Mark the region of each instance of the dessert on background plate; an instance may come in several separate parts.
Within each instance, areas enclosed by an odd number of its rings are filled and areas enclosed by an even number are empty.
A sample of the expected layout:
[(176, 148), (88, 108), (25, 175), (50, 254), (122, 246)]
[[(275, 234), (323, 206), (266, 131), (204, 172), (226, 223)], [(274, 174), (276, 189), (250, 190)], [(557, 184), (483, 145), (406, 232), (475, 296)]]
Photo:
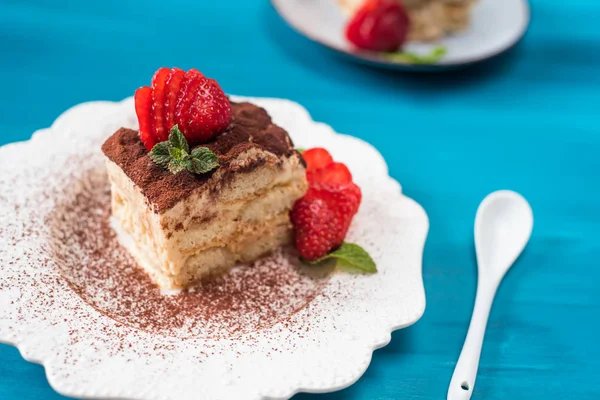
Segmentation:
[[(440, 60), (446, 53), (446, 48), (442, 46), (436, 46), (425, 54), (406, 51), (403, 47), (408, 41), (431, 41), (442, 38), (445, 34), (456, 31), (466, 25), (466, 20), (459, 23), (457, 9), (462, 10), (463, 19), (469, 15), (468, 8), (464, 9), (465, 4), (470, 7), (471, 0), (452, 0), (452, 5), (444, 0), (410, 0), (406, 2), (399, 0), (337, 0), (350, 16), (345, 28), (345, 37), (357, 50), (373, 52), (391, 60), (417, 64), (433, 64)], [(449, 14), (455, 17), (450, 18)]]
[(351, 60), (377, 67), (406, 71), (439, 71), (471, 65), (494, 57), (508, 50), (522, 38), (530, 21), (530, 12), (527, 0), (485, 0), (445, 2), (438, 0), (423, 1), (373, 0), (356, 1), (348, 0), (270, 0), (276, 11), (292, 28), (305, 37)]
[[(413, 41), (430, 41), (440, 39), (445, 36), (463, 31), (469, 26), (472, 8), (477, 0), (378, 0), (370, 2), (373, 8), (377, 2), (381, 5), (395, 3), (401, 7), (393, 6), (393, 10), (404, 9), (406, 18), (396, 23), (406, 25), (406, 40)], [(342, 8), (347, 15), (352, 16), (368, 3), (368, 0), (335, 0)]]
[(265, 110), (253, 104), (231, 102), (217, 83), (194, 69), (185, 72), (179, 69), (160, 68), (155, 74), (150, 85), (136, 90), (135, 105), (140, 131), (123, 128), (116, 131), (102, 146), (111, 184), (112, 218), (123, 245), (159, 286), (165, 289), (185, 288), (207, 277), (222, 275), (237, 263), (251, 263), (294, 241), (303, 261), (317, 263), (325, 258), (337, 258), (340, 265), (375, 273), (375, 263), (359, 246), (343, 243), (350, 224), (360, 205), (361, 192), (345, 164), (334, 162), (327, 149), (308, 149), (303, 157), (295, 148), (287, 132), (273, 123)]

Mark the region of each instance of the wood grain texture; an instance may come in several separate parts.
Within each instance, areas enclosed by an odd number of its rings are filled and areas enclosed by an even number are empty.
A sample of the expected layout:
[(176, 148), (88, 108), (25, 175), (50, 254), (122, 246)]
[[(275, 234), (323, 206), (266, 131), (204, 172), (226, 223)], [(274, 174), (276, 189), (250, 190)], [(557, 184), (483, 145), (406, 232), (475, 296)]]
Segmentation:
[[(0, 72), (4, 79), (0, 93), (0, 144), (27, 139), (34, 130), (48, 126), (65, 109), (84, 100), (118, 100), (130, 95), (161, 66), (195, 67), (219, 81), (228, 93), (289, 98), (306, 106), (316, 120), (328, 122), (338, 131), (364, 138), (380, 150), (388, 161), (391, 174), (402, 183), (406, 193), (424, 206), (430, 216), (431, 230), (425, 250), (424, 275), (428, 305), (424, 317), (415, 326), (395, 333), (390, 344), (375, 353), (372, 364), (358, 384), (337, 393), (325, 395), (297, 395), (296, 400), (329, 399), (443, 399), (466, 332), (474, 299), (476, 274), (471, 232), (477, 205), (487, 193), (501, 188), (519, 191), (531, 202), (536, 219), (531, 243), (501, 286), (490, 319), (474, 399), (600, 399), (597, 377), (600, 366), (600, 298), (597, 288), (600, 277), (600, 212), (598, 200), (600, 193), (600, 24), (600, 4), (592, 0), (555, 1), (537, 0), (532, 3), (532, 26), (521, 44), (507, 55), (467, 70), (442, 74), (404, 74), (375, 70), (350, 63), (331, 54), (289, 30), (264, 0), (231, 0), (227, 2), (171, 0), (169, 9), (159, 0), (82, 1), (3, 0), (0, 4)], [(22, 361), (16, 349), (2, 345), (0, 349), (0, 400), (63, 398), (49, 388), (42, 367)]]

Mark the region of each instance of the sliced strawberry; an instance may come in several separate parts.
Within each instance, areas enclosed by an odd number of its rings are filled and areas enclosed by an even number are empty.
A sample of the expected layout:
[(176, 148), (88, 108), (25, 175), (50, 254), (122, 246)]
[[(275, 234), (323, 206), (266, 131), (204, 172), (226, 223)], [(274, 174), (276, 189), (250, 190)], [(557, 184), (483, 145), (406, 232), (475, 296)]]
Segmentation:
[(175, 124), (175, 112), (178, 100), (183, 90), (182, 89), (185, 83), (185, 79), (186, 73), (182, 70), (174, 67), (167, 81), (167, 91), (165, 101), (165, 106), (164, 125), (167, 130), (170, 130)]
[(312, 172), (324, 167), (333, 162), (333, 160), (330, 154), (326, 149), (322, 148), (313, 148), (303, 152), (302, 155), (307, 164), (307, 173)]
[(135, 108), (139, 123), (140, 137), (146, 148), (150, 151), (158, 141), (153, 132), (153, 126), (152, 105), (153, 99), (152, 92), (152, 88), (145, 86), (137, 89), (134, 96)]
[(155, 135), (160, 142), (168, 140), (169, 130), (165, 125), (164, 116), (165, 118), (166, 83), (171, 73), (170, 68), (162, 68), (157, 70), (152, 79), (153, 99), (154, 129)]
[[(188, 95), (190, 92), (190, 87), (196, 78), (201, 78), (205, 76), (202, 73), (196, 69), (191, 69), (186, 72), (181, 84), (177, 99), (177, 102), (175, 106), (174, 117), (175, 124), (177, 124), (180, 117), (177, 116), (183, 115), (182, 109), (188, 106), (187, 102), (190, 102), (192, 97), (193, 97), (193, 93)], [(180, 120), (179, 123), (179, 127), (183, 132), (183, 127)]]
[(215, 80), (205, 77), (196, 70), (188, 71), (186, 83), (181, 96), (178, 102), (175, 113), (175, 122), (191, 145), (207, 142), (223, 131), (227, 129), (231, 120), (231, 105), (227, 97), (221, 88)]
[(231, 106), (227, 97), (221, 88), (215, 80), (207, 78), (201, 78), (201, 84), (196, 88), (197, 92), (192, 102), (186, 112), (186, 138), (193, 143), (198, 143), (207, 142), (221, 132), (227, 129), (231, 120)]
[(188, 111), (193, 101), (199, 87), (202, 83), (202, 76), (198, 76), (192, 69), (186, 75), (186, 83), (181, 96), (176, 107), (175, 118), (180, 130), (185, 134), (188, 130), (187, 126), (189, 121), (187, 120)]
[(186, 74), (186, 77), (189, 78), (193, 77), (196, 78), (201, 78), (205, 76), (198, 70), (193, 68), (189, 70), (188, 70)]
[(177, 68), (161, 68), (153, 76), (150, 87), (141, 88), (136, 92), (135, 101), (140, 127), (140, 135), (149, 151), (158, 142), (167, 141), (172, 127), (177, 123), (181, 131), (191, 145), (207, 142), (228, 128), (231, 119), (231, 106), (229, 100), (216, 81), (208, 78), (194, 68), (186, 72)]
[(337, 162), (332, 162), (326, 166), (308, 173), (307, 174), (307, 178), (310, 183), (315, 183), (337, 185), (345, 185), (352, 182), (352, 176), (345, 164)]

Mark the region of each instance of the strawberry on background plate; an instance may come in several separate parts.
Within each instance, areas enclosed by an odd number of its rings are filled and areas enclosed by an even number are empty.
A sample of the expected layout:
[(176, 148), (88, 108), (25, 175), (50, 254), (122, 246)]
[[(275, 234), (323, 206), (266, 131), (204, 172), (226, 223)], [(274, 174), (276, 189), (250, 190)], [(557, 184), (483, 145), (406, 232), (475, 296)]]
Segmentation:
[(151, 82), (151, 86), (145, 86), (138, 89), (134, 95), (136, 113), (138, 117), (140, 132), (140, 138), (149, 151), (158, 143), (167, 141), (172, 127), (176, 124), (191, 146), (207, 142), (227, 129), (231, 121), (231, 108), (228, 98), (215, 80), (206, 77), (196, 69), (191, 69), (186, 72), (177, 68), (160, 68), (154, 75)]
[(356, 12), (347, 24), (345, 33), (348, 40), (355, 46), (361, 49), (382, 52), (393, 52), (398, 50), (406, 41), (409, 29), (409, 19), (406, 10), (401, 2), (397, 0), (367, 0)]

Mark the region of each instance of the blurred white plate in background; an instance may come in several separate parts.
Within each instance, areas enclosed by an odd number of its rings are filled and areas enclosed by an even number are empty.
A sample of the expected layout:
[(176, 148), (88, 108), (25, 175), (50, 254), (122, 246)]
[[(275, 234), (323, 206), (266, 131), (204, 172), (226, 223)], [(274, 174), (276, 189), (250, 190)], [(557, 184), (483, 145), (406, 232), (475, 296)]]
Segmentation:
[(447, 54), (435, 64), (424, 65), (420, 64), (409, 64), (405, 62), (387, 59), (375, 53), (361, 52), (354, 49), (344, 36), (344, 29), (347, 18), (334, 0), (270, 0), (281, 17), (299, 33), (320, 44), (358, 61), (381, 67), (405, 70), (441, 70), (468, 65), (485, 60), (500, 54), (514, 46), (524, 35), (530, 20), (529, 6), (527, 0), (479, 0), (473, 9), (471, 25), (465, 32), (431, 43), (409, 43), (404, 50), (419, 53), (428, 53), (434, 46), (446, 46)]

